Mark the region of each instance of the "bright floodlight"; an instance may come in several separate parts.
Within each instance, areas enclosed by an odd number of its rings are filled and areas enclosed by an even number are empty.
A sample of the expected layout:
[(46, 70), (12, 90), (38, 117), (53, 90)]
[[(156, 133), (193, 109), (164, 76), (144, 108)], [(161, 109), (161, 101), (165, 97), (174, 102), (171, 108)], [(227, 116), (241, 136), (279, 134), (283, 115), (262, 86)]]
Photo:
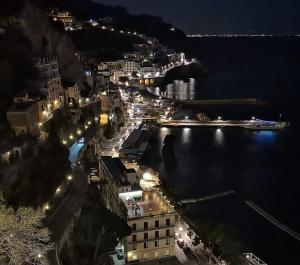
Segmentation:
[(223, 118), (220, 116), (218, 116), (218, 120), (221, 120)]
[(188, 119), (190, 118), (187, 116), (185, 116), (186, 121)]
[(148, 172), (145, 172), (143, 175), (143, 180), (148, 181), (152, 179), (152, 175)]
[(256, 119), (253, 115), (252, 120), (256, 120)]

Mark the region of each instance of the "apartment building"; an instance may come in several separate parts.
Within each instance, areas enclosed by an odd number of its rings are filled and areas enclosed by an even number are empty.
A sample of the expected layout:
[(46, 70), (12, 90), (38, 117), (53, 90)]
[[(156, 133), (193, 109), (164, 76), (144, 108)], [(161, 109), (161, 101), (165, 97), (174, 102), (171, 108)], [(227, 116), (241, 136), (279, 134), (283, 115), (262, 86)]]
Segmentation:
[(132, 235), (128, 236), (124, 241), (124, 246), (126, 261), (129, 262), (134, 262), (138, 261), (140, 262), (173, 256), (174, 256), (175, 232), (175, 228), (176, 214), (173, 208), (167, 200), (162, 195), (159, 191), (154, 189), (146, 191), (142, 190), (118, 194), (125, 205), (127, 210), (127, 223), (132, 229)]
[(120, 159), (107, 156), (102, 156), (99, 160), (99, 175), (100, 181), (107, 183), (101, 187), (101, 192), (107, 208), (113, 212), (121, 216), (127, 215), (123, 212), (123, 208), (121, 202), (119, 198), (119, 193), (130, 192), (134, 186), (136, 186), (139, 180), (138, 174), (129, 169), (127, 169)]
[(123, 71), (127, 74), (132, 74), (133, 72), (137, 72), (138, 68), (138, 63), (137, 63), (134, 61), (126, 61), (124, 65)]
[(15, 133), (16, 135), (28, 133), (34, 134), (38, 134), (39, 130), (39, 119), (38, 106), (36, 101), (26, 101), (22, 102), (14, 103), (7, 111), (7, 118), (12, 129)]
[[(174, 256), (175, 232), (176, 213), (173, 207), (169, 202), (156, 187), (156, 176), (151, 177), (150, 173), (144, 174), (142, 180), (133, 169), (127, 169), (119, 158), (114, 158), (106, 156), (101, 156), (99, 163), (99, 169), (101, 192), (108, 209), (126, 219), (128, 224), (132, 229), (132, 234), (123, 240), (124, 248), (124, 253), (126, 262), (140, 262)], [(139, 184), (143, 181), (143, 185)]]
[(61, 77), (59, 73), (57, 56), (50, 56), (46, 57), (38, 57), (34, 58), (34, 62), (36, 67), (38, 71), (38, 79), (36, 83), (39, 91), (44, 94), (47, 98), (48, 103), (48, 108), (55, 109), (63, 106), (64, 98), (64, 94), (63, 89), (61, 83)]

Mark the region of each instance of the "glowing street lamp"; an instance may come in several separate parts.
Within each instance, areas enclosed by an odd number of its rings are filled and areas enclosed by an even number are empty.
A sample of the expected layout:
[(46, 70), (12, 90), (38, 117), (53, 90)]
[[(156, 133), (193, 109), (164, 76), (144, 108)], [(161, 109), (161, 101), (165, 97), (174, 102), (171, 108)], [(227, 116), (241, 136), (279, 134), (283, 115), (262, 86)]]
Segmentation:
[(64, 140), (62, 141), (63, 145), (66, 145), (68, 143), (66, 142), (68, 141)]
[(72, 135), (69, 135), (70, 140), (73, 140), (74, 138), (75, 137), (71, 134)]
[(68, 175), (67, 178), (67, 180), (71, 181), (73, 179), (72, 175)]
[(223, 119), (222, 118), (221, 116), (218, 116), (218, 119), (219, 121)]

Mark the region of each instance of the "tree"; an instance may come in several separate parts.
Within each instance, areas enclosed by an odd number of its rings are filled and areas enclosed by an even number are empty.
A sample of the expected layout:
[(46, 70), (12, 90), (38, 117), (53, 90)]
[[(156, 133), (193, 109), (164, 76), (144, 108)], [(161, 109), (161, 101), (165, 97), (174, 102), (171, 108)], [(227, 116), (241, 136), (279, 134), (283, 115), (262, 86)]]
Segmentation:
[(25, 264), (38, 265), (44, 265), (48, 264), (47, 255), (48, 251), (54, 248), (53, 244), (50, 239), (50, 233), (48, 229), (42, 225), (42, 220), (44, 217), (43, 209), (23, 208), (19, 208), (16, 212), (12, 207), (8, 208), (2, 204), (0, 206), (0, 260), (2, 259), (11, 265), (21, 265)]

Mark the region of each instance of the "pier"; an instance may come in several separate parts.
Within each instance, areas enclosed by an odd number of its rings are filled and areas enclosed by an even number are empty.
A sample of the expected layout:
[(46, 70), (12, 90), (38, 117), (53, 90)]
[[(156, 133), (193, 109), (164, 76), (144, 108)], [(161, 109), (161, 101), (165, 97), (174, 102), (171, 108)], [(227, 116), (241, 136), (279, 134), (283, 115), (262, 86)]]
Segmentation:
[(283, 224), (275, 218), (273, 217), (258, 206), (253, 202), (251, 201), (245, 201), (246, 204), (254, 210), (261, 215), (270, 222), (276, 226), (280, 229), (296, 239), (296, 240), (300, 241), (300, 234), (294, 231), (285, 225)]
[(235, 191), (231, 190), (228, 191), (220, 193), (218, 193), (211, 195), (199, 198), (191, 199), (185, 199), (180, 201), (180, 203), (185, 204), (190, 203), (194, 203), (201, 202), (214, 199), (219, 198), (230, 195), (235, 193)]
[(242, 127), (244, 126), (253, 124), (253, 122), (249, 121), (236, 120), (218, 121), (210, 121), (204, 122), (197, 120), (192, 120), (187, 119), (183, 120), (162, 120), (158, 121), (159, 126), (170, 127)]
[(214, 99), (202, 100), (198, 99), (192, 100), (181, 100), (173, 99), (174, 102), (178, 104), (185, 105), (194, 105), (192, 106), (199, 105), (245, 105), (243, 104), (250, 105), (263, 105), (264, 103), (262, 100), (254, 98), (243, 98), (239, 99)]

